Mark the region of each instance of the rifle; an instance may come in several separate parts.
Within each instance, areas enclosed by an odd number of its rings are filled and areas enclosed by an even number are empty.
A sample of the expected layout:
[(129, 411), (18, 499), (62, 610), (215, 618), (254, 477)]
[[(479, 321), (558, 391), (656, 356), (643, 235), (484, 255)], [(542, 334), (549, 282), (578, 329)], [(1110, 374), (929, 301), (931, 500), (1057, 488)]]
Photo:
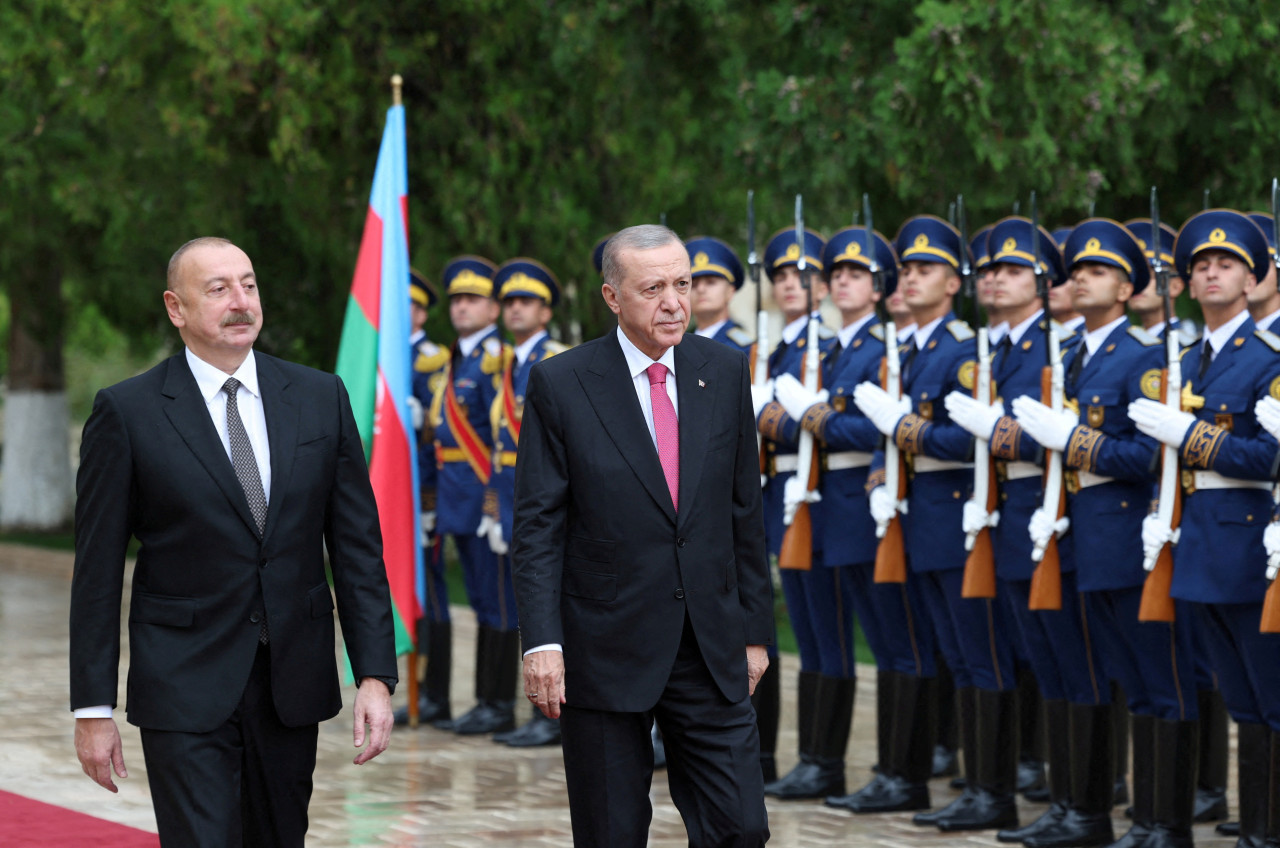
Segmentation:
[[(1181, 518), (1181, 496), (1179, 450), (1164, 444), (1161, 449), (1161, 474), (1156, 512), (1157, 519), (1171, 532), (1170, 540), (1165, 542), (1153, 558), (1144, 555), (1144, 565), (1148, 570), (1143, 589), (1139, 613), (1139, 621), (1170, 622), (1175, 621), (1175, 606), (1170, 593), (1173, 567), (1173, 553)], [(1172, 323), (1173, 309), (1169, 286), (1170, 272), (1161, 258), (1160, 229), (1157, 189), (1154, 185), (1151, 190), (1151, 206), (1153, 253), (1151, 263), (1154, 274), (1157, 294), (1162, 298), (1165, 325), (1166, 367), (1162, 376), (1162, 402), (1173, 409), (1180, 410), (1182, 380), (1179, 345)]]
[[(1261, 617), (1260, 628), (1260, 633), (1280, 633), (1280, 591), (1277, 587), (1280, 580), (1273, 580), (1266, 593)], [(1273, 237), (1280, 234), (1280, 180), (1273, 178), (1272, 188), (1271, 207), (1273, 219)], [(1277, 277), (1280, 280), (1280, 248), (1273, 257), (1276, 269)]]
[[(889, 437), (885, 439), (885, 487), (894, 499), (896, 507), (894, 514), (886, 524), (877, 524), (878, 543), (873, 578), (876, 583), (905, 583), (907, 575), (904, 537), (900, 514), (906, 495), (906, 476), (905, 461), (894, 439)], [(865, 240), (864, 252), (868, 259), (874, 291), (880, 295), (877, 305), (884, 332), (885, 356), (881, 363), (880, 378), (882, 386), (894, 402), (901, 398), (901, 367), (896, 326), (887, 307), (888, 294), (885, 290), (884, 271), (876, 260), (873, 232), (873, 221), (869, 195), (864, 194)]]
[[(1035, 191), (1031, 195), (1032, 254), (1038, 294), (1043, 302), (1047, 342), (1047, 362), (1042, 372), (1041, 384), (1042, 402), (1059, 412), (1064, 408), (1064, 377), (1060, 354), (1060, 344), (1056, 324), (1051, 317), (1048, 273), (1047, 268), (1043, 270), (1039, 254), (1040, 236)], [(1056, 534), (1054, 532), (1044, 546), (1037, 545), (1032, 552), (1032, 560), (1038, 564), (1033, 574), (1030, 589), (1029, 610), (1061, 610), (1061, 569)], [(1044, 513), (1056, 521), (1062, 517), (1065, 511), (1063, 460), (1061, 451), (1046, 451), (1045, 463), (1046, 467), (1042, 507)]]
[[(769, 348), (767, 340), (768, 334), (769, 316), (763, 305), (763, 282), (761, 278), (761, 264), (756, 250), (755, 233), (754, 192), (749, 189), (747, 198), (748, 208), (747, 214), (748, 240), (748, 274), (754, 285), (756, 294), (757, 330), (756, 339), (753, 345), (750, 367), (753, 386), (763, 388), (769, 381), (768, 366)], [(762, 436), (757, 429), (757, 437), (762, 487), (765, 481), (766, 461)]]
[[(780, 550), (778, 563), (780, 568), (808, 570), (812, 567), (812, 526), (809, 504), (818, 500), (818, 463), (814, 462), (814, 434), (803, 428), (799, 438), (796, 479), (804, 481), (805, 492), (802, 500), (794, 504), (784, 501), (784, 523), (786, 527)], [(820, 379), (819, 324), (813, 317), (814, 303), (805, 251), (802, 196), (797, 194), (795, 209), (795, 238), (800, 249), (797, 265), (801, 283), (807, 297), (807, 340), (802, 373), (804, 387), (812, 392), (818, 391)]]
[[(957, 198), (956, 207), (961, 239), (961, 260), (960, 271), (963, 294), (971, 299), (973, 317), (977, 335), (977, 376), (974, 388), (974, 398), (989, 406), (992, 402), (991, 379), (991, 365), (988, 327), (980, 318), (976, 292), (976, 276), (969, 257), (967, 224), (962, 195)], [(996, 594), (996, 578), (993, 546), (990, 526), (985, 526), (966, 535), (965, 547), (968, 553), (962, 585), (962, 598), (994, 598)], [(972, 500), (982, 505), (988, 516), (995, 514), (998, 504), (994, 465), (991, 461), (989, 441), (975, 438), (974, 481)]]

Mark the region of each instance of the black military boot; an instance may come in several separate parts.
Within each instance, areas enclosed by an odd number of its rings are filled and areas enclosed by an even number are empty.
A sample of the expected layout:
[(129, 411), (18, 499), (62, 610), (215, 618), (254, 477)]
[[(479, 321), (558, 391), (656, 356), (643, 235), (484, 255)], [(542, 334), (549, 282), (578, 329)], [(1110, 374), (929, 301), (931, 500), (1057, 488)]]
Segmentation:
[(958, 752), (958, 737), (959, 733), (954, 679), (950, 670), (942, 660), (938, 661), (937, 690), (937, 737), (933, 754), (932, 777), (953, 777), (959, 775)]
[(845, 794), (845, 754), (851, 723), (857, 680), (817, 675), (814, 690), (814, 707), (810, 730), (810, 741), (807, 760), (802, 756), (802, 760), (788, 775), (764, 788), (766, 793), (785, 800), (821, 798), (831, 795), (841, 796)]
[(453, 731), (460, 735), (477, 735), (505, 731), (514, 728), (514, 697), (518, 672), (519, 644), (519, 631), (504, 631), (483, 627), (479, 629), (478, 638), (483, 637), (477, 658), (477, 705), (453, 723)]
[[(912, 823), (918, 826), (937, 826), (940, 819), (959, 812), (968, 806), (976, 792), (975, 780), (977, 757), (977, 719), (975, 709), (976, 687), (964, 687), (956, 690), (955, 700), (963, 764), (963, 779), (958, 781), (963, 793), (950, 803), (939, 809), (917, 814), (912, 819)], [(957, 780), (953, 780), (951, 786), (957, 786)]]
[(819, 673), (802, 671), (798, 675), (797, 700), (797, 717), (799, 761), (788, 774), (764, 785), (764, 794), (785, 798), (798, 797), (791, 794), (794, 785), (807, 785), (814, 766), (814, 729), (818, 711), (817, 697)]
[(1018, 670), (1018, 712), (1020, 749), (1018, 767), (1018, 791), (1027, 800), (1039, 803), (1052, 802), (1052, 794), (1045, 777), (1045, 719), (1042, 699), (1038, 683), (1029, 667)]
[(976, 715), (976, 769), (973, 778), (977, 787), (966, 787), (966, 793), (972, 791), (969, 804), (951, 814), (939, 818), (937, 825), (944, 832), (994, 829), (1017, 827), (1018, 821), (1015, 794), (1016, 790), (1018, 753), (1017, 690), (995, 691), (978, 688), (975, 692), (974, 704)]
[(1042, 702), (1047, 734), (1049, 764), (1048, 781), (1050, 796), (1050, 806), (1041, 816), (1027, 825), (1017, 828), (1002, 830), (996, 834), (999, 842), (1019, 843), (1057, 824), (1066, 814), (1071, 805), (1070, 726), (1068, 718), (1068, 705), (1064, 699), (1049, 699)]
[(1198, 775), (1193, 820), (1197, 823), (1226, 820), (1228, 816), (1226, 793), (1228, 765), (1228, 717), (1221, 694), (1215, 689), (1202, 689), (1197, 692), (1200, 727), (1200, 749)]
[(1196, 778), (1195, 771), (1198, 760), (1199, 727), (1197, 721), (1184, 721), (1157, 719), (1155, 723), (1155, 759), (1153, 813), (1153, 826), (1142, 848), (1191, 848), (1194, 844), (1191, 830)]
[(474, 726), (481, 712), (485, 712), (484, 699), (488, 690), (488, 681), (489, 667), (492, 660), (492, 651), (491, 644), (494, 631), (483, 625), (479, 625), (476, 632), (474, 670), (474, 695), (476, 699), (476, 704), (452, 722), (448, 728), (458, 733), (458, 728)]
[(894, 716), (894, 693), (897, 674), (889, 671), (877, 670), (876, 697), (876, 728), (877, 762), (873, 769), (874, 775), (870, 783), (850, 795), (830, 796), (825, 799), (825, 805), (850, 809), (860, 801), (873, 795), (889, 782), (889, 776), (892, 771), (891, 744)]
[(776, 755), (780, 710), (780, 678), (778, 668), (779, 664), (775, 658), (769, 665), (757, 684), (751, 699), (756, 715), (758, 732), (760, 743), (760, 759), (764, 782), (768, 783), (777, 779), (776, 764)]
[(1238, 795), (1240, 816), (1239, 831), (1236, 848), (1263, 848), (1267, 841), (1268, 816), (1267, 803), (1267, 789), (1270, 776), (1269, 745), (1270, 730), (1266, 724), (1242, 722), (1237, 724), (1238, 744)]
[(1024, 843), (1028, 848), (1084, 848), (1110, 844), (1114, 838), (1110, 815), (1114, 791), (1113, 742), (1112, 738), (1113, 726), (1110, 705), (1069, 704), (1068, 708), (1070, 747), (1069, 751), (1070, 803), (1066, 813), (1054, 825), (1026, 839)]
[(1127, 697), (1119, 683), (1113, 679), (1110, 683), (1111, 699), (1112, 736), (1114, 748), (1113, 759), (1115, 770), (1115, 779), (1113, 801), (1113, 806), (1128, 805), (1130, 798), (1127, 785), (1130, 739), (1130, 715), (1127, 704)]
[[(429, 723), (437, 727), (448, 723), (451, 718), (449, 699), (451, 667), (451, 624), (447, 622), (431, 622), (424, 618), (418, 621), (417, 634), (419, 650), (425, 653), (425, 671), (419, 678), (418, 719), (421, 726)], [(395, 710), (394, 720), (395, 726), (406, 726), (408, 722), (408, 706)]]
[(931, 772), (934, 741), (936, 697), (934, 679), (887, 671), (880, 684), (886, 687), (883, 718), (889, 726), (889, 732), (883, 736), (884, 749), (880, 753), (881, 766), (879, 772), (868, 785), (848, 796), (826, 798), (827, 805), (846, 809), (859, 814), (905, 811), (928, 808), (930, 802), (928, 784)]
[(1133, 714), (1131, 722), (1131, 733), (1133, 749), (1132, 763), (1133, 799), (1133, 823), (1128, 832), (1112, 844), (1110, 848), (1138, 848), (1144, 844), (1154, 824), (1155, 727), (1156, 718), (1148, 715)]

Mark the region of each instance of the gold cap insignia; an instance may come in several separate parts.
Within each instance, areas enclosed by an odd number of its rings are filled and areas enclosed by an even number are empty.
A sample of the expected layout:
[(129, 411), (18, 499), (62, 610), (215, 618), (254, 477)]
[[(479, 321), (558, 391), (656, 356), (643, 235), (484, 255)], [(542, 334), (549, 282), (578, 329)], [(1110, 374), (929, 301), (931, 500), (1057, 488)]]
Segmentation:
[(921, 233), (914, 239), (913, 246), (917, 248), (929, 247), (929, 240), (927, 234)]
[(1002, 245), (1001, 253), (1008, 253), (1014, 251), (1018, 245), (1015, 237), (1008, 237)]
[(1225, 231), (1221, 228), (1216, 228), (1209, 234), (1209, 241), (1212, 243), (1222, 243), (1226, 241), (1226, 236)]
[(1085, 253), (1097, 253), (1101, 248), (1101, 243), (1099, 239), (1095, 237), (1088, 240), (1085, 246)]
[(695, 254), (692, 270), (695, 271), (703, 270), (709, 267), (710, 261), (708, 254), (702, 250)]
[(801, 249), (799, 245), (795, 243), (788, 246), (785, 254), (785, 258), (791, 260), (798, 260), (801, 254)]

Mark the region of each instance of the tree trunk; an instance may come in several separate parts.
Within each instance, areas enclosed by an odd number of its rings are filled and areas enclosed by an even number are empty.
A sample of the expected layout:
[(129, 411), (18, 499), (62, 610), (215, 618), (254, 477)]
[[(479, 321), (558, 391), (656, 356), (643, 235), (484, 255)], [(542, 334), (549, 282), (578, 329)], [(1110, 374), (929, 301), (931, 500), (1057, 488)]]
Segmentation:
[(61, 270), (49, 251), (40, 251), (29, 264), (10, 279), (11, 326), (9, 344), (10, 371), (4, 409), (3, 463), (0, 467), (0, 530), (55, 530), (70, 527), (74, 503), (70, 457), (69, 420), (62, 349), (65, 314), (61, 294)]

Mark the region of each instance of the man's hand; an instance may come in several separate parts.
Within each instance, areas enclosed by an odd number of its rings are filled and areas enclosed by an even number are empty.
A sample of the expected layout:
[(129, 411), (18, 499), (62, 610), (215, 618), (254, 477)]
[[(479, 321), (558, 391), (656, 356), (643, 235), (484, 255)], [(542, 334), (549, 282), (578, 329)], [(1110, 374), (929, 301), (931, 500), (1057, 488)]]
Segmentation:
[(748, 679), (749, 685), (749, 695), (753, 695), (759, 682), (769, 665), (766, 647), (762, 645), (748, 645), (746, 649)]
[(1012, 401), (1012, 408), (1017, 421), (1024, 431), (1043, 447), (1049, 450), (1063, 452), (1070, 441), (1072, 434), (1079, 423), (1078, 416), (1067, 410), (1056, 411), (1047, 405), (1028, 396), (1019, 396)]
[(1270, 396), (1260, 399), (1255, 405), (1255, 415), (1260, 425), (1274, 437), (1280, 438), (1280, 416), (1280, 402)]
[(788, 373), (780, 376), (774, 381), (774, 397), (780, 403), (791, 418), (797, 421), (801, 421), (809, 408), (816, 404), (826, 402), (829, 396), (827, 390), (815, 391), (810, 391), (792, 375)]
[(94, 782), (114, 793), (119, 790), (112, 779), (112, 769), (119, 778), (128, 778), (128, 773), (123, 758), (121, 739), (114, 718), (77, 718), (75, 722), (74, 742), (77, 755), (83, 770)]
[(912, 408), (910, 398), (903, 397), (894, 402), (880, 386), (870, 382), (863, 382), (855, 388), (853, 397), (856, 404), (884, 436), (892, 438), (902, 417), (911, 412)]
[(557, 719), (560, 715), (560, 705), (566, 702), (565, 694), (563, 653), (557, 650), (541, 650), (525, 656), (523, 662), (523, 678), (526, 697), (548, 718)]
[(1165, 444), (1175, 448), (1180, 448), (1188, 430), (1195, 424), (1196, 419), (1192, 414), (1172, 409), (1157, 401), (1146, 398), (1140, 398), (1131, 402), (1128, 407), (1128, 415), (1140, 431)]
[(1149, 572), (1153, 570), (1161, 550), (1166, 543), (1177, 544), (1180, 536), (1180, 528), (1174, 531), (1153, 512), (1146, 515), (1143, 520), (1141, 534), (1144, 552), (1144, 569)]
[(1264, 532), (1264, 548), (1267, 554), (1267, 561), (1266, 578), (1269, 582), (1275, 580), (1280, 566), (1280, 523), (1274, 521), (1269, 524)]
[(424, 413), (422, 405), (418, 398), (410, 394), (406, 399), (406, 403), (409, 412), (410, 422), (415, 431), (421, 431), (424, 420)]
[[(387, 749), (393, 723), (390, 693), (385, 683), (372, 677), (366, 677), (361, 679), (354, 706), (353, 742), (355, 748), (365, 748), (352, 761), (357, 765), (367, 762)], [(368, 743), (365, 747), (366, 733), (366, 725), (368, 725)]]
[(436, 512), (433, 510), (421, 512), (421, 534), (420, 543), (422, 547), (429, 547), (431, 543), (429, 538), (435, 529), (436, 521)]
[(772, 380), (766, 382), (763, 386), (751, 385), (751, 389), (754, 417), (758, 420), (763, 409), (773, 398), (774, 389)]
[(962, 392), (953, 391), (944, 398), (944, 403), (951, 420), (979, 439), (989, 442), (997, 424), (1004, 413), (1003, 404), (998, 401), (992, 404), (985, 404)]

